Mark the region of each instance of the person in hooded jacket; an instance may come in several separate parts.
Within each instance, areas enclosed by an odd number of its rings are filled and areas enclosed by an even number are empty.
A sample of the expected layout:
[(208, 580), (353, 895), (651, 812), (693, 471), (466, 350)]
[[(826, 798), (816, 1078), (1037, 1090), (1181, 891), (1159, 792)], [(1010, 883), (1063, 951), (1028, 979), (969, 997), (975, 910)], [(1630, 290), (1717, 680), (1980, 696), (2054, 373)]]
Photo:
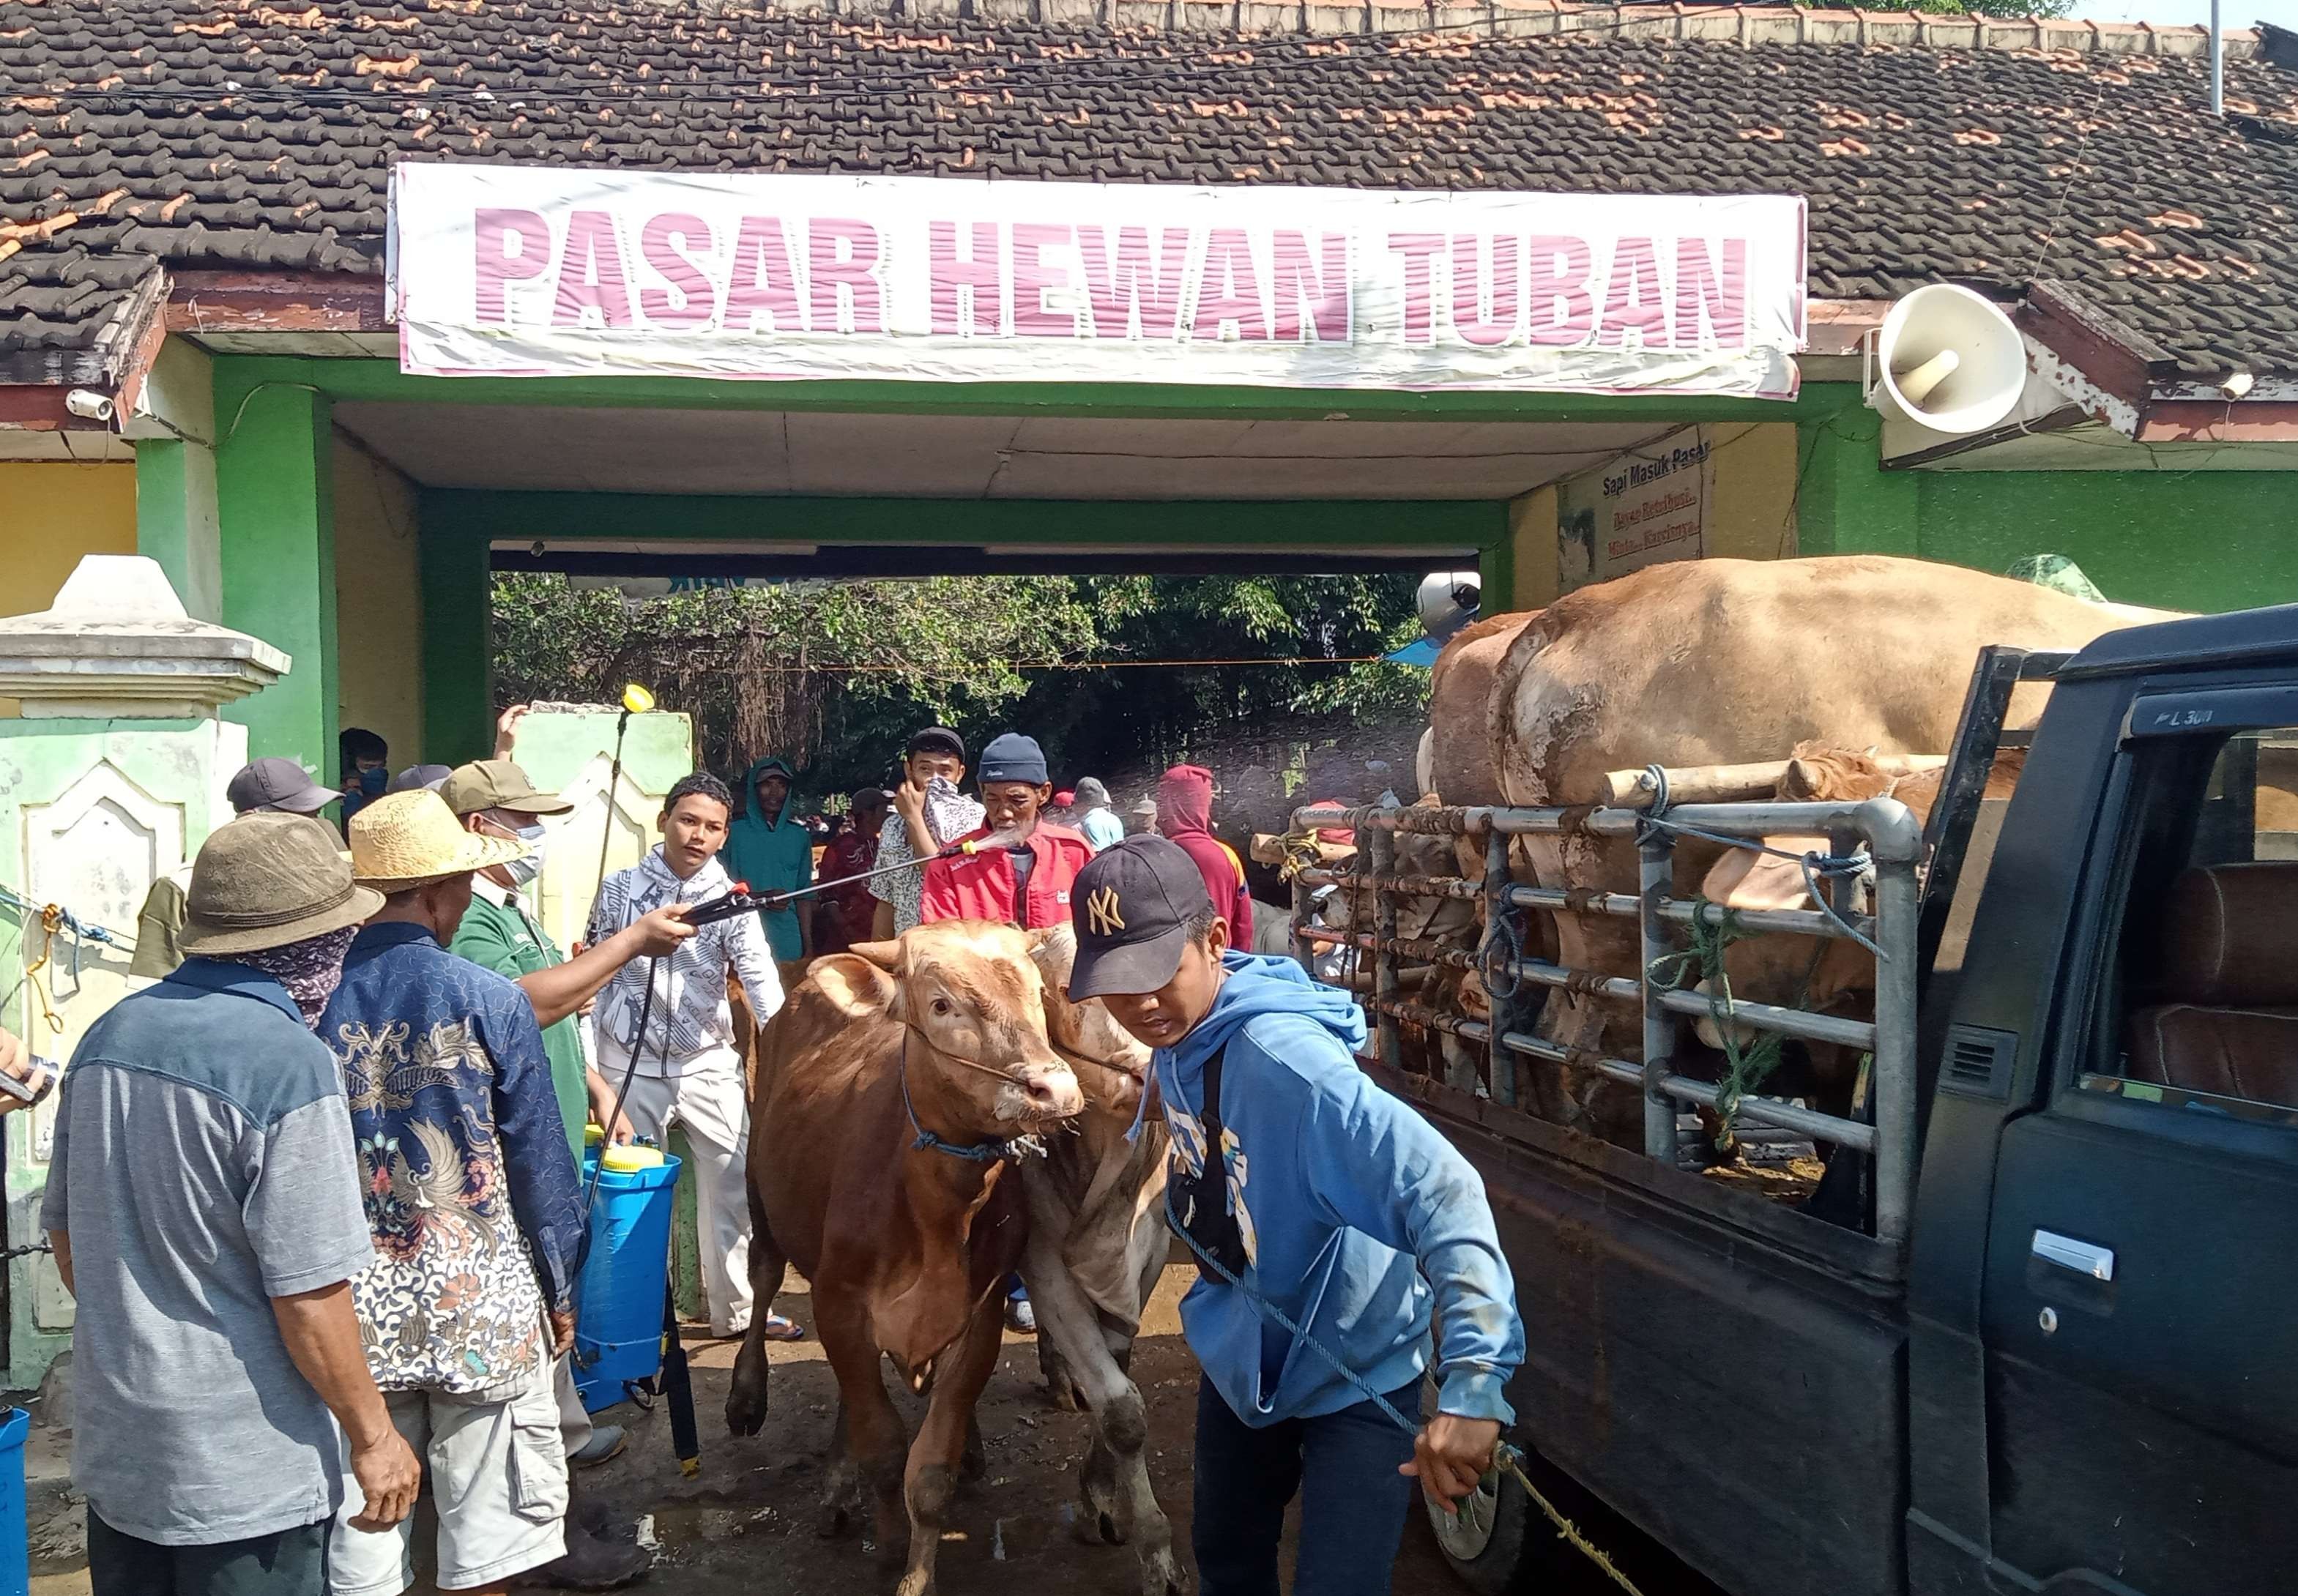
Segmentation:
[[(755, 761), (745, 775), (746, 808), (730, 828), (721, 861), (729, 875), (759, 894), (789, 892), (812, 884), (814, 837), (792, 811), (790, 797), (795, 780), (794, 767), (779, 756), (766, 756)], [(795, 904), (758, 911), (774, 958), (779, 964), (812, 958), (811, 913), (801, 914)]]
[(1186, 764), (1174, 766), (1161, 778), (1157, 796), (1157, 832), (1180, 847), (1197, 866), (1217, 911), (1228, 925), (1231, 945), (1250, 948), (1252, 937), (1252, 904), (1241, 862), (1234, 851), (1210, 830), (1214, 780), (1210, 769)]
[[(1228, 932), (1192, 858), (1166, 838), (1136, 836), (1100, 854), (1079, 875), (1073, 895), (1077, 955), (1068, 990), (1073, 1001), (1098, 997), (1126, 1031), (1153, 1049), (1152, 1067), (1171, 1139), (1168, 1213), (1236, 1281), (1204, 1265), (1180, 1307), (1185, 1335), (1202, 1368), (1194, 1443), (1193, 1540), (1204, 1596), (1276, 1596), (1283, 1518), (1294, 1495), (1302, 1498), (1294, 1596), (1386, 1596), (1414, 1478), (1448, 1507), (1475, 1490), (1513, 1412), (1502, 1393), (1525, 1351), (1512, 1282), (1480, 1177), (1435, 1129), (1360, 1071), (1353, 1057), (1368, 1038), (1362, 1011), (1347, 993), (1311, 982), (1295, 961), (1228, 951)], [(1368, 1387), (1405, 1415), (1419, 1414), (1421, 1382), (1434, 1364), (1438, 1414), (1413, 1435), (1364, 1394)], [(1273, 1306), (1363, 1382), (1361, 1387), (1279, 1324)]]

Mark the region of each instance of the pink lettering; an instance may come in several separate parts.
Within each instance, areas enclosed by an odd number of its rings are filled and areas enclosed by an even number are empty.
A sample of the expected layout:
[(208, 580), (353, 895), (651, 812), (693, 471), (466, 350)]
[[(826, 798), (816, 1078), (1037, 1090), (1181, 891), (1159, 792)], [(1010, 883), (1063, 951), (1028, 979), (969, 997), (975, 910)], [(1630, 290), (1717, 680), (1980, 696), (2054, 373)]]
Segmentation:
[(1302, 312), (1305, 306), (1317, 342), (1347, 342), (1352, 335), (1352, 304), (1348, 264), (1348, 236), (1344, 234), (1319, 234), (1320, 265), (1311, 261), (1305, 234), (1294, 230), (1280, 230), (1274, 233), (1272, 281), (1275, 337), (1281, 341), (1302, 341)]
[(1592, 252), (1586, 240), (1572, 235), (1533, 235), (1529, 242), (1525, 293), (1528, 342), (1537, 346), (1572, 346), (1584, 341), (1594, 325), (1595, 307), (1587, 283), (1592, 266)]
[(1716, 342), (1724, 348), (1742, 348), (1747, 341), (1747, 240), (1729, 237), (1722, 241), (1720, 273), (1710, 260), (1707, 240), (1697, 238), (1679, 238), (1674, 343), (1681, 347), (1699, 346), (1702, 311), (1714, 327)]
[(768, 332), (795, 333), (806, 330), (797, 292), (795, 268), (780, 218), (773, 216), (744, 216), (740, 226), (734, 247), (733, 268), (727, 291), (725, 327), (730, 331), (756, 331), (760, 316), (764, 316)]
[(711, 236), (707, 222), (690, 214), (674, 213), (654, 217), (646, 223), (641, 236), (641, 253), (647, 263), (666, 281), (671, 292), (649, 287), (641, 290), (640, 307), (648, 321), (675, 328), (708, 323), (715, 310), (715, 294), (709, 279), (682, 251), (688, 247), (706, 253), (711, 247)]
[(1219, 341), (1225, 323), (1236, 322), (1238, 341), (1267, 341), (1269, 333), (1247, 234), (1242, 228), (1214, 228), (1210, 231), (1192, 337), (1200, 340)]
[(632, 324), (625, 270), (611, 213), (601, 210), (576, 210), (570, 213), (568, 236), (555, 292), (554, 325), (582, 325), (585, 310), (597, 309), (608, 328), (627, 328)]
[(1459, 334), (1470, 344), (1489, 348), (1505, 343), (1514, 335), (1518, 316), (1522, 272), (1521, 241), (1514, 235), (1500, 235), (1490, 238), (1492, 261), (1489, 317), (1484, 314), (1482, 278), (1483, 241), (1474, 234), (1459, 234), (1452, 241), (1452, 323)]
[(882, 248), (876, 228), (865, 220), (818, 217), (808, 223), (812, 330), (884, 333), (883, 290), (877, 276)]
[(1013, 226), (1013, 332), (1020, 336), (1074, 338), (1079, 331), (1075, 312), (1047, 310), (1042, 296), (1049, 289), (1069, 289), (1072, 284), (1065, 269), (1045, 263), (1039, 252), (1046, 247), (1068, 245), (1071, 241), (1072, 227), (1064, 224), (1015, 223)]
[(958, 255), (956, 223), (937, 220), (929, 224), (931, 328), (934, 333), (969, 336), (980, 331), (994, 337), (1000, 331), (1003, 284), (996, 223), (970, 223), (970, 254)]
[(1638, 347), (1666, 347), (1667, 343), (1666, 308), (1662, 290), (1653, 239), (1625, 236), (1618, 241), (1598, 342), (1629, 347), (1628, 333), (1634, 332)]
[[(535, 211), (512, 209), (478, 209), (475, 214), (475, 311), (477, 322), (502, 324), (508, 320), (505, 287), (507, 281), (536, 278), (548, 269), (550, 237), (547, 220)], [(514, 240), (518, 244), (516, 253), (509, 248)]]
[(1096, 336), (1119, 339), (1129, 337), (1133, 313), (1137, 307), (1142, 338), (1172, 339), (1178, 333), (1181, 308), (1181, 294), (1189, 235), (1186, 228), (1160, 228), (1158, 255), (1153, 259), (1146, 227), (1120, 226), (1113, 269), (1104, 228), (1079, 226), (1075, 234), (1083, 260)]
[(1433, 340), (1433, 258), (1444, 249), (1444, 238), (1438, 234), (1391, 234), (1387, 241), (1391, 251), (1403, 256), (1404, 284), (1403, 329), (1405, 342), (1426, 345)]

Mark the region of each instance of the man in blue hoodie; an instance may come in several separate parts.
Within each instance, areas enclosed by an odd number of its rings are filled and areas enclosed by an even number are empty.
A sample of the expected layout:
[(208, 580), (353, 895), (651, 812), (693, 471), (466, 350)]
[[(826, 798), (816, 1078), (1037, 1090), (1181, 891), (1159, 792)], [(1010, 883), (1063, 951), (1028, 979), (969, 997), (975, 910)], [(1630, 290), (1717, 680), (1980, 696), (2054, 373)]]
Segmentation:
[[(1303, 1497), (1294, 1596), (1384, 1596), (1415, 1478), (1449, 1506), (1474, 1490), (1512, 1412), (1501, 1393), (1525, 1351), (1510, 1277), (1479, 1176), (1430, 1125), (1360, 1073), (1353, 1056), (1367, 1036), (1361, 1009), (1345, 992), (1311, 982), (1293, 960), (1236, 953), (1191, 856), (1163, 837), (1137, 836), (1102, 852), (1079, 874), (1072, 898), (1078, 950), (1069, 995), (1101, 999), (1121, 1026), (1153, 1050), (1154, 1082), (1172, 1137), (1171, 1214), (1237, 1281), (1205, 1266), (1180, 1307), (1186, 1337), (1203, 1368), (1196, 1425), (1193, 1539), (1205, 1596), (1276, 1596), (1282, 1518), (1294, 1494)], [(1411, 1436), (1324, 1357), (1279, 1326), (1273, 1307), (1397, 1409), (1417, 1414), (1421, 1380), (1433, 1364), (1439, 1386), (1438, 1417)], [(1207, 1179), (1208, 1123), (1222, 1153)], [(1431, 1311), (1442, 1333), (1431, 1358)]]
[[(747, 796), (745, 812), (730, 827), (721, 861), (729, 875), (759, 894), (789, 892), (811, 884), (813, 877), (813, 836), (792, 813), (789, 801), (795, 779), (793, 766), (777, 755), (757, 760), (747, 772), (742, 787)], [(781, 963), (811, 958), (811, 902), (803, 915), (791, 904), (759, 912), (774, 959)]]

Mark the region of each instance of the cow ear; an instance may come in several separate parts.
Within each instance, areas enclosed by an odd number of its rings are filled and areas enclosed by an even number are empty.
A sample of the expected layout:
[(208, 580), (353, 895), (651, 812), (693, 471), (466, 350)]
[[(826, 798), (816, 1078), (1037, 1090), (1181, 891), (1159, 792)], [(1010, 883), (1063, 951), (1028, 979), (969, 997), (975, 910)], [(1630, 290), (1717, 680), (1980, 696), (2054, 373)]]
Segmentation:
[[(1811, 906), (1800, 860), (1734, 850), (1742, 858), (1751, 860), (1736, 881), (1729, 880), (1730, 867), (1737, 861), (1727, 858), (1710, 876), (1710, 884), (1722, 890), (1708, 891), (1711, 899), (1735, 909), (1801, 909)], [(1773, 837), (1765, 839), (1770, 845), (1796, 851), (1825, 851), (1826, 839), (1813, 837)]]
[(1029, 954), (1048, 986), (1065, 989), (1069, 974), (1074, 964), (1076, 948), (1074, 932), (1069, 925), (1064, 924), (1031, 930), (1026, 933)]
[[(900, 987), (890, 973), (880, 965), (850, 952), (826, 955), (816, 959), (809, 968), (808, 981), (831, 1004), (850, 1018), (881, 1014), (898, 1016)], [(892, 943), (873, 945), (890, 948)]]

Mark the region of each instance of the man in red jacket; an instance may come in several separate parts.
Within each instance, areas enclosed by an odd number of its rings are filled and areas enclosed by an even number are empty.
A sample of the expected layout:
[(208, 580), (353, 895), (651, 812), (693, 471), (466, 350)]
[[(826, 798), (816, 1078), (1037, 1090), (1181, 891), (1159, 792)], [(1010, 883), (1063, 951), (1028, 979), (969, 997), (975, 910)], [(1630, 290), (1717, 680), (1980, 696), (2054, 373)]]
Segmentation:
[(1160, 781), (1157, 801), (1157, 830), (1181, 847), (1196, 865), (1218, 913), (1229, 923), (1232, 945), (1252, 949), (1252, 904), (1240, 861), (1234, 851), (1210, 831), (1213, 777), (1207, 769), (1184, 764), (1170, 768)]
[(1080, 833), (1040, 819), (1052, 793), (1045, 757), (1035, 739), (1010, 732), (993, 740), (981, 754), (978, 769), (986, 823), (962, 841), (976, 841), (1002, 833), (1008, 835), (1007, 845), (976, 853), (936, 859), (927, 868), (922, 892), (921, 923), (971, 917), (1001, 921), (1030, 929), (1070, 924), (1071, 888), (1078, 872), (1092, 857), (1092, 846)]

